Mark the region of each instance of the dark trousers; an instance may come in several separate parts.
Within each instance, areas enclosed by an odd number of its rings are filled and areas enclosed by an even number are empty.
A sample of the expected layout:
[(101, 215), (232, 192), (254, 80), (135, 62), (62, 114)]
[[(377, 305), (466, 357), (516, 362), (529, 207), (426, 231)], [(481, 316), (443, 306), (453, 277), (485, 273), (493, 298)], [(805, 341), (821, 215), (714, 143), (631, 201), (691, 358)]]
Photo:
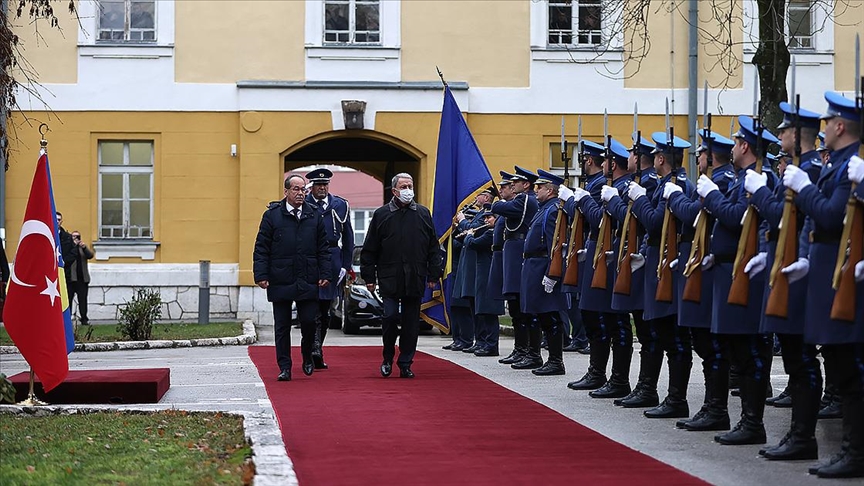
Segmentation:
[(316, 335), (315, 344), (318, 352), (323, 345), (329, 327), (331, 316), (331, 308), (332, 300), (318, 300), (318, 306), (316, 318)]
[(583, 347), (589, 344), (589, 342), (582, 319), (582, 314), (578, 307), (578, 302), (574, 299), (570, 308), (565, 311), (560, 312), (565, 315), (562, 316), (562, 320), (565, 324), (565, 335), (571, 336), (571, 339), (575, 341), (577, 346)]
[(823, 350), (828, 349), (829, 353), (822, 353), (826, 361), (826, 370), (828, 366), (828, 360), (834, 360), (832, 369), (835, 373), (834, 382), (845, 403), (847, 397), (854, 401), (860, 402), (864, 397), (864, 342), (854, 344), (830, 345), (823, 346)]
[(472, 310), (468, 307), (452, 305), (450, 315), (451, 331), (453, 342), (463, 347), (469, 347), (474, 344), (473, 319)]
[[(765, 391), (768, 385), (770, 378), (771, 365), (773, 360), (773, 339), (770, 335), (762, 334), (719, 334), (718, 341), (722, 355), (728, 356), (731, 365), (739, 370), (742, 408), (742, 416), (755, 423), (761, 424), (764, 411)], [(728, 389), (728, 377), (725, 381)]]
[(472, 320), (471, 321), (471, 327), (473, 330), (473, 335), (469, 339), (473, 341), (477, 347), (481, 347), (485, 348), (487, 339), (486, 334), (487, 330), (485, 329), (483, 321), (479, 317), (474, 310), (476, 307), (476, 300), (473, 296), (464, 298), (469, 302)]
[(776, 334), (783, 350), (782, 357), (785, 372), (789, 377), (789, 388), (798, 388), (806, 390), (815, 390), (821, 395), (823, 381), (820, 364), (816, 356), (818, 352), (815, 345), (804, 344), (803, 335), (795, 334)]
[[(272, 302), (274, 317), (274, 329), (277, 363), (281, 371), (290, 370), (292, 365), (291, 352), (291, 339), (290, 335), (292, 324), (291, 310), (293, 301)], [(318, 309), (317, 300), (296, 301), (297, 307), (298, 319), (300, 323), (301, 335), (301, 354), (304, 361), (311, 361), (316, 323), (316, 316)]]
[(420, 307), (421, 297), (383, 297), (384, 313), (382, 326), (383, 342), (383, 357), (385, 362), (392, 363), (395, 356), (395, 347), (398, 335), (400, 352), (397, 364), (401, 366), (407, 366), (413, 363), (413, 358), (415, 354), (419, 331)]
[(659, 345), (666, 353), (668, 362), (692, 362), (692, 347), (689, 328), (681, 327), (677, 325), (677, 315), (674, 314), (653, 320), (657, 335)]
[(514, 348), (522, 352), (527, 352), (529, 345), (529, 327), (532, 317), (521, 312), (520, 294), (510, 295), (507, 301), (507, 306), (509, 314), (511, 318), (514, 331)]
[(499, 323), (498, 316), (493, 314), (475, 314), (475, 325), (483, 331), (476, 331), (478, 345), (486, 349), (497, 351), (499, 346)]
[(88, 302), (89, 283), (80, 281), (76, 282), (67, 282), (69, 297), (69, 302), (71, 306), (73, 295), (78, 297), (78, 309), (82, 324), (90, 321), (87, 316)]

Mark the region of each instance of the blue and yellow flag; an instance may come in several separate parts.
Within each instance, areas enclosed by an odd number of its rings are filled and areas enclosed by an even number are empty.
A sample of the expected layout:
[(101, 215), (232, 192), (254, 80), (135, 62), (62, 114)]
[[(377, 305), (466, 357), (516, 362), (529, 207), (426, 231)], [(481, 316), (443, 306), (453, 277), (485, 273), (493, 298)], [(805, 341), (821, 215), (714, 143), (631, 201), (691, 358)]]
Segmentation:
[(442, 247), (447, 253), (444, 273), (439, 285), (433, 290), (427, 289), (421, 305), (421, 318), (448, 334), (450, 330), (449, 311), (449, 301), (453, 278), (450, 238), (452, 234), (453, 219), (460, 208), (469, 203), (484, 189), (492, 185), (492, 176), (478, 147), (448, 86), (445, 86), (444, 99), (440, 124), (433, 194), (431, 206), (433, 222)]

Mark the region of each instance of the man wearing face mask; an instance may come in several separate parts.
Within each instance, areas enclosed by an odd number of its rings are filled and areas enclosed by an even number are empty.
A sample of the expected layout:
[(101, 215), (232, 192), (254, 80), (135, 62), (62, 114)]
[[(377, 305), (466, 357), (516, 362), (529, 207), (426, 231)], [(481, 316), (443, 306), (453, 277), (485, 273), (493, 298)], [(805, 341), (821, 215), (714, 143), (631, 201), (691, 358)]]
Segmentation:
[(426, 285), (432, 289), (443, 273), (443, 260), (430, 210), (414, 201), (413, 177), (405, 172), (394, 175), (391, 184), (392, 198), (390, 202), (376, 210), (369, 225), (360, 258), (361, 275), (370, 292), (374, 292), (377, 284), (384, 304), (383, 329), (383, 361), (379, 371), (385, 378), (391, 374), (398, 332), (400, 353), (397, 361), (401, 378), (413, 378), (415, 373), (411, 369), (419, 332), (420, 306)]

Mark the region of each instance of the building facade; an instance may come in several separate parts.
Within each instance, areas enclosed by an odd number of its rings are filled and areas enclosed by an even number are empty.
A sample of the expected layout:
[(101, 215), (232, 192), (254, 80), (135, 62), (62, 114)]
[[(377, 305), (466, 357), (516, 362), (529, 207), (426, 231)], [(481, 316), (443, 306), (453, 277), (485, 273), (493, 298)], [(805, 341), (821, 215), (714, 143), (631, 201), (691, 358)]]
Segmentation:
[[(80, 0), (77, 19), (63, 14), (59, 29), (40, 28), (38, 39), (26, 21), (17, 29), (29, 68), (39, 84), (18, 94), (23, 113), (12, 114), (14, 140), (3, 202), (7, 253), (14, 255), (37, 154), (40, 122), (48, 124), (49, 150), (56, 202), (68, 229), (76, 229), (94, 246), (92, 318), (112, 318), (135, 286), (161, 286), (170, 318), (195, 318), (199, 260), (210, 260), (213, 315), (271, 320), (264, 293), (253, 285), (251, 256), (258, 224), (267, 203), (281, 198), (284, 173), (309, 165), (330, 164), (353, 168), (381, 181), (382, 203), (391, 176), (404, 171), (415, 176), (418, 200), (428, 204), (433, 181), (442, 93), (437, 67), (449, 83), (492, 173), (516, 165), (560, 169), (561, 126), (573, 147), (580, 116), (583, 137), (600, 141), (607, 111), (610, 134), (625, 143), (632, 132), (634, 105), (638, 103), (640, 129), (646, 132), (663, 129), (667, 99), (678, 136), (691, 136), (690, 101), (694, 84), (698, 87), (698, 113), (702, 113), (703, 83), (710, 85), (707, 100), (716, 126), (728, 126), (733, 115), (752, 112), (755, 78), (752, 35), (757, 29), (752, 0), (710, 0), (732, 12), (728, 26), (705, 20), (708, 1), (666, 2), (647, 11), (651, 50), (642, 58), (632, 51), (644, 34), (627, 25), (617, 0), (503, 0), (499, 1), (369, 0), (221, 1), (189, 0)], [(853, 92), (854, 35), (864, 24), (864, 5), (830, 8), (812, 0), (790, 0), (787, 26), (798, 64), (797, 88), (804, 106), (820, 111), (825, 89)], [(686, 9), (696, 6), (703, 22), (695, 39), (698, 73), (694, 80), (686, 68), (691, 54)], [(720, 63), (711, 35), (729, 38), (731, 61)]]

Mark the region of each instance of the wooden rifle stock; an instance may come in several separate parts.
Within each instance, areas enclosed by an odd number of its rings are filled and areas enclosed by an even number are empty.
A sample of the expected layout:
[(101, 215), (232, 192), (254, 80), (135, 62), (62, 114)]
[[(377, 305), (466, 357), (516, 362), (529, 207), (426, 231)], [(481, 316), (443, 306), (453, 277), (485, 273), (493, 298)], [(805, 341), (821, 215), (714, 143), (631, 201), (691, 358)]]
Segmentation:
[(777, 250), (769, 279), (769, 285), (770, 289), (766, 306), (766, 315), (781, 318), (788, 318), (789, 296), (789, 284), (787, 275), (779, 271), (784, 267), (789, 266), (797, 260), (798, 247), (797, 243), (798, 235), (797, 209), (794, 203), (794, 192), (787, 188), (785, 197), (783, 215), (781, 219)]
[(748, 206), (745, 216), (737, 254), (733, 267), (732, 282), (729, 292), (727, 303), (744, 306), (748, 305), (749, 297), (749, 277), (744, 271), (746, 264), (758, 253), (758, 219), (752, 207)]
[(632, 269), (631, 267), (632, 253), (638, 250), (638, 223), (631, 213), (632, 207), (632, 200), (628, 205), (624, 226), (625, 233), (621, 237), (621, 244), (619, 248), (618, 273), (613, 289), (614, 293), (626, 295), (630, 295), (632, 287)]
[(660, 249), (661, 253), (660, 256), (661, 260), (657, 271), (659, 280), (655, 295), (655, 300), (668, 303), (673, 301), (674, 290), (673, 283), (673, 272), (670, 266), (671, 261), (675, 259), (678, 253), (677, 246), (677, 232), (675, 219), (668, 208), (664, 217), (663, 240)]
[[(844, 260), (840, 269), (839, 275), (835, 274), (834, 286), (836, 291), (831, 311), (831, 318), (839, 320), (854, 322), (856, 313), (856, 283), (854, 279), (854, 267), (864, 256), (864, 213), (851, 193), (847, 205), (845, 226), (838, 257), (838, 265)], [(855, 184), (853, 183), (852, 191), (854, 192)]]
[(571, 233), (570, 233), (568, 250), (566, 262), (566, 269), (563, 281), (563, 284), (571, 286), (577, 286), (579, 282), (578, 265), (578, 257), (577, 252), (584, 247), (584, 219), (577, 209), (574, 214), (574, 220), (571, 225)]
[(604, 211), (601, 223), (600, 233), (595, 254), (593, 263), (594, 272), (591, 284), (591, 287), (597, 289), (606, 289), (607, 285), (608, 271), (608, 266), (606, 260), (606, 253), (611, 250), (612, 231), (611, 228), (611, 219), (608, 214)]
[(688, 260), (683, 272), (683, 276), (687, 278), (682, 294), (682, 299), (689, 302), (697, 303), (701, 303), (702, 277), (702, 272), (701, 263), (705, 256), (705, 252), (707, 244), (707, 236), (709, 215), (704, 209), (699, 212), (692, 248)]
[(563, 246), (567, 236), (566, 214), (559, 203), (558, 212), (556, 218), (554, 234), (554, 239), (552, 247), (552, 253), (550, 256), (551, 261), (548, 275), (550, 278), (557, 279), (562, 277), (564, 264)]

